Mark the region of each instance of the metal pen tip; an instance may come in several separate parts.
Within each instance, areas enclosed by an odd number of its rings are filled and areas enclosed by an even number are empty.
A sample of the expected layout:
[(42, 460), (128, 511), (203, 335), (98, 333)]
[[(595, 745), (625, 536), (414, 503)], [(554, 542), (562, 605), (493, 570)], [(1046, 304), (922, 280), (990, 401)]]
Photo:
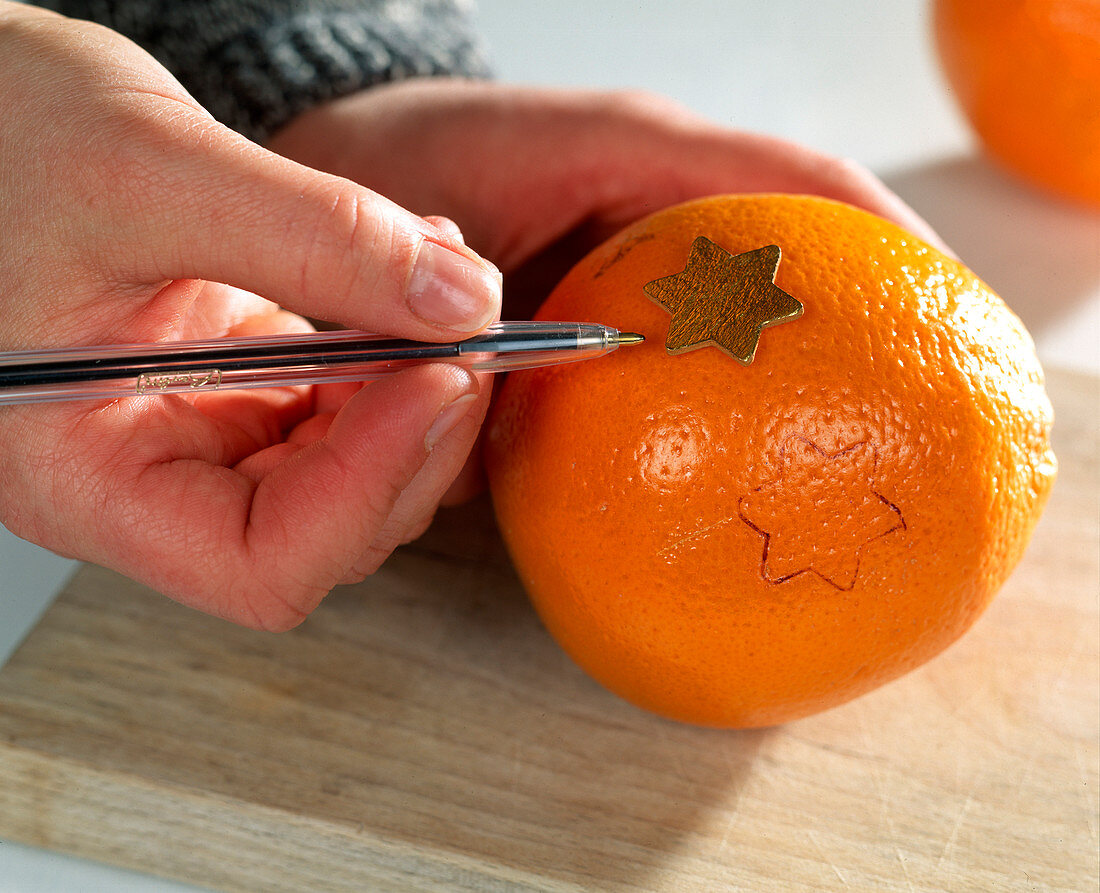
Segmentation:
[(643, 335), (631, 332), (620, 332), (617, 337), (618, 344), (627, 344), (643, 342), (645, 338)]

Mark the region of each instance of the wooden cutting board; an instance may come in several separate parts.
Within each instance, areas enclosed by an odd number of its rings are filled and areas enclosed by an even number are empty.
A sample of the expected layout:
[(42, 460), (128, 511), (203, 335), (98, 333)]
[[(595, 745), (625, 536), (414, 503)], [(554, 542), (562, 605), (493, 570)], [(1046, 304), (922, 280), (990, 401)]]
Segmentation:
[(781, 728), (727, 733), (682, 726), (642, 713), (602, 690), (573, 666), (541, 629), (507, 562), (485, 502), (443, 514), (427, 537), (399, 553), (367, 584), (338, 591), (300, 628), (284, 636), (248, 632), (193, 613), (101, 568), (84, 567), (0, 674), (0, 836), (225, 890), (647, 890), (1088, 891), (1098, 885), (1098, 739), (1100, 735), (1098, 584), (1098, 381), (1059, 373), (1051, 376), (1061, 477), (1029, 553), (992, 607), (967, 636), (928, 666), (847, 706)]

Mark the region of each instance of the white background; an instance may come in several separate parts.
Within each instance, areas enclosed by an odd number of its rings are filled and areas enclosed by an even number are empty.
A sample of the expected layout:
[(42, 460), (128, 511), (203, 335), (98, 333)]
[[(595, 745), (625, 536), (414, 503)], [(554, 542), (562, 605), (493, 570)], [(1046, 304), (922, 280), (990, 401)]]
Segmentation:
[[(1046, 365), (1100, 372), (1100, 215), (1054, 200), (1000, 173), (981, 159), (939, 73), (930, 39), (930, 15), (925, 0), (532, 0), (480, 0), (480, 20), (502, 81), (594, 87), (640, 87), (671, 96), (720, 123), (779, 135), (837, 155), (854, 158), (874, 170), (934, 226), (967, 264), (990, 283), (1029, 325)], [(0, 664), (6, 659), (75, 566), (21, 541), (0, 527)], [(192, 888), (0, 841), (0, 890), (40, 893), (47, 891), (180, 891)]]

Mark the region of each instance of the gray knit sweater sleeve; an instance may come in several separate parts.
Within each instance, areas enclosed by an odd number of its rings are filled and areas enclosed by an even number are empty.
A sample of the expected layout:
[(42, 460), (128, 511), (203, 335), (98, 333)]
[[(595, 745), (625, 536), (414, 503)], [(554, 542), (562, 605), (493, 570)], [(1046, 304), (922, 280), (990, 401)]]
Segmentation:
[(471, 25), (472, 0), (35, 0), (39, 4), (68, 16), (95, 21), (131, 38), (163, 63), (195, 98), (220, 121), (259, 142), (303, 110), (326, 101), (384, 82), (422, 76), (449, 75), (480, 77), (488, 75), (484, 53)]

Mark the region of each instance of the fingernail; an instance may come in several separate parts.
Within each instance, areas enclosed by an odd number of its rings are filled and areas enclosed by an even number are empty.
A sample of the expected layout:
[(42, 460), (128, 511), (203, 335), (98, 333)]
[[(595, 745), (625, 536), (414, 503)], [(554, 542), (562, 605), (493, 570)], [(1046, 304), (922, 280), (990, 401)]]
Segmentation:
[(466, 332), (478, 331), (493, 321), (499, 311), (501, 295), (501, 276), (495, 269), (426, 238), (422, 243), (407, 285), (407, 301), (412, 312), (427, 322)]
[(457, 425), (469, 412), (476, 399), (477, 394), (466, 394), (459, 397), (443, 408), (429, 428), (425, 436), (425, 450), (430, 453), (441, 439), (453, 430)]

